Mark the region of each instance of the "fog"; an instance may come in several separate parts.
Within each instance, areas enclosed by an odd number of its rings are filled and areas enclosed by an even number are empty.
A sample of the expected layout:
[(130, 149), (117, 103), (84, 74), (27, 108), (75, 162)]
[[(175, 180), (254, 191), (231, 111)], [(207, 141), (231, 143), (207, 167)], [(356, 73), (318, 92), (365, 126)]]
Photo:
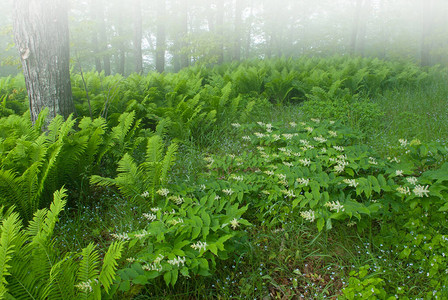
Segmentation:
[[(305, 55), (317, 56), (342, 55), (372, 56), (387, 59), (410, 58), (425, 64), (448, 64), (448, 1), (440, 0), (221, 0), (146, 0), (114, 1), (92, 0), (88, 1), (69, 1), (67, 8), (69, 16), (70, 39), (72, 63), (82, 65), (84, 69), (94, 69), (108, 73), (120, 73), (125, 75), (139, 70), (138, 59), (142, 59), (141, 67), (145, 73), (152, 70), (165, 71), (176, 71), (189, 65), (200, 64), (208, 65), (239, 60), (280, 56), (295, 57)], [(2, 65), (1, 76), (16, 72), (19, 64), (17, 50), (13, 47), (12, 26), (14, 1), (4, 1), (0, 15), (0, 60)], [(42, 0), (50, 7), (54, 1)]]

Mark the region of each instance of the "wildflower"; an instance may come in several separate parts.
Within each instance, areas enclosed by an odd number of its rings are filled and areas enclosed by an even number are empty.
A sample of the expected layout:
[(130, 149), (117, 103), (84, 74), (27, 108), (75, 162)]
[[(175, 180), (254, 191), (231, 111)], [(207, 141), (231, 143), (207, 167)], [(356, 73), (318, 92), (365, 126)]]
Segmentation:
[(279, 179), (284, 180), (286, 179), (286, 175), (284, 174), (276, 174), (276, 175)]
[(262, 193), (266, 195), (270, 195), (270, 192), (266, 190), (262, 190)]
[(149, 209), (154, 213), (160, 210), (160, 208), (158, 207), (153, 208)]
[(169, 194), (169, 190), (165, 188), (163, 188), (156, 191), (158, 192), (155, 192), (161, 196), (165, 197)]
[(388, 157), (389, 161), (392, 162), (400, 163), (400, 160), (395, 157), (392, 158)]
[(409, 187), (403, 187), (401, 186), (396, 189), (400, 194), (406, 195), (410, 195), (411, 193)]
[(316, 123), (320, 123), (320, 119), (316, 118), (311, 118), (311, 122), (312, 121)]
[(206, 188), (205, 184), (201, 184), (199, 187), (200, 191), (204, 191)]
[(289, 125), (292, 127), (296, 127), (297, 125), (298, 124), (294, 122), (290, 122)]
[(206, 162), (213, 163), (214, 161), (215, 160), (211, 157), (204, 157), (204, 159)]
[(288, 197), (296, 197), (296, 195), (295, 195), (293, 190), (289, 190), (285, 189), (287, 190), (282, 190), (283, 193)]
[(171, 196), (167, 199), (170, 200), (177, 204), (177, 205), (181, 205), (184, 201), (184, 199), (182, 197), (178, 196)]
[(313, 222), (315, 219), (315, 214), (313, 210), (308, 210), (310, 211), (304, 211), (300, 212), (300, 216), (306, 220), (310, 222)]
[(271, 176), (274, 175), (274, 172), (269, 170), (265, 171), (264, 172), (264, 173)]
[(157, 219), (157, 216), (155, 214), (151, 213), (144, 213), (143, 216), (144, 217), (150, 221), (153, 221)]
[(242, 181), (244, 180), (243, 176), (238, 176), (234, 174), (232, 174), (230, 178), (231, 179), (238, 181)]
[(231, 159), (235, 159), (236, 157), (236, 155), (234, 154), (230, 154), (228, 155)]
[(140, 195), (145, 198), (148, 198), (149, 196), (149, 192), (147, 191), (144, 192)]
[(179, 219), (172, 219), (167, 221), (167, 223), (173, 226), (175, 226), (176, 225), (184, 222), (182, 218), (177, 218)]
[(257, 124), (260, 126), (264, 127), (266, 125), (262, 122), (258, 121)]
[(299, 162), (305, 166), (309, 166), (311, 163), (311, 161), (310, 160), (305, 158), (306, 159), (300, 159)]
[(301, 153), (296, 152), (292, 152), (291, 154), (296, 157), (300, 157), (301, 155)]
[(421, 141), (419, 139), (415, 139), (410, 142), (410, 146), (419, 145), (421, 145)]
[(232, 123), (231, 125), (236, 128), (240, 128), (242, 126), (238, 123)]
[(267, 129), (272, 129), (272, 124), (268, 123), (265, 125)]
[(130, 240), (130, 239), (127, 233), (123, 233), (115, 234), (117, 233), (112, 233), (111, 235), (114, 239), (121, 240), (121, 241)]
[(291, 167), (295, 164), (288, 162), (284, 162), (282, 163), (288, 167)]
[(418, 181), (419, 180), (415, 177), (410, 176), (412, 177), (407, 177), (406, 180), (407, 182), (413, 185), (417, 185), (416, 184)]
[(331, 135), (329, 136), (336, 137), (337, 136), (337, 132), (333, 131), (332, 131), (327, 132)]
[(357, 224), (356, 223), (355, 221), (351, 221), (347, 223), (348, 228), (349, 227), (351, 227)]
[(321, 151), (322, 153), (326, 153), (327, 151), (327, 149), (326, 148), (322, 148)]
[(373, 157), (369, 157), (369, 163), (373, 165), (377, 165), (379, 163), (377, 163), (375, 158)]
[(284, 137), (286, 138), (284, 139), (291, 140), (293, 136), (293, 134), (282, 134), (283, 138)]
[(233, 190), (229, 188), (230, 189), (223, 189), (222, 192), (223, 192), (229, 196), (233, 194), (235, 192)]
[(85, 282), (81, 282), (74, 286), (77, 288), (82, 291), (87, 293), (88, 292), (92, 292), (93, 290), (93, 288), (91, 284), (92, 282), (90, 278), (89, 280)]
[(313, 137), (314, 140), (320, 143), (323, 143), (327, 141), (328, 140), (324, 138), (320, 135), (319, 137)]
[(131, 263), (135, 262), (136, 259), (132, 257), (130, 257), (126, 259), (129, 263)]
[(334, 167), (334, 171), (337, 173), (342, 173), (345, 169), (345, 164), (338, 164)]
[(276, 134), (273, 134), (272, 136), (275, 142), (276, 141), (277, 141), (281, 139), (280, 135)]
[(335, 121), (331, 121), (333, 120), (329, 121), (329, 122), (331, 125), (335, 124)]
[(152, 263), (151, 265), (147, 264), (142, 266), (142, 269), (146, 271), (155, 271), (160, 272), (162, 271), (162, 267), (160, 263)]
[(305, 122), (300, 122), (299, 124), (303, 126), (307, 125), (306, 124)]
[(182, 265), (182, 267), (185, 263), (186, 259), (185, 257), (176, 256), (178, 257), (171, 260), (166, 261), (173, 266), (176, 265), (178, 267)]
[(219, 200), (221, 197), (218, 195), (217, 194), (214, 198), (214, 200)]
[(250, 136), (243, 136), (242, 139), (247, 141), (251, 141), (251, 140)]
[(309, 141), (307, 140), (301, 139), (299, 142), (304, 145), (306, 146), (309, 145)]
[(428, 187), (429, 189), (429, 185), (424, 186), (420, 185), (416, 185), (413, 190), (413, 192), (416, 196), (421, 197), (425, 197), (423, 196), (429, 197), (428, 194), (429, 192)]
[(344, 147), (340, 146), (333, 146), (334, 149), (341, 152), (344, 151)]
[(357, 180), (354, 179), (344, 179), (343, 182), (347, 184), (347, 185), (351, 187), (355, 187), (356, 188), (359, 183), (355, 181)]
[(206, 250), (207, 244), (206, 242), (202, 242), (200, 241), (196, 243), (191, 245), (191, 249), (192, 248), (196, 250), (201, 251), (201, 250), (204, 251)]
[(403, 170), (396, 170), (395, 173), (396, 176), (403, 176)]
[(310, 133), (313, 132), (314, 129), (311, 127), (309, 126), (304, 129)]
[(297, 178), (296, 181), (301, 184), (307, 186), (308, 186), (310, 179), (301, 178)]
[(148, 235), (150, 235), (150, 232), (149, 232), (144, 229), (141, 233), (135, 233), (134, 236), (136, 238), (141, 239), (147, 236)]
[(255, 134), (255, 136), (258, 136), (256, 137), (261, 138), (265, 137), (265, 134), (257, 132), (253, 134)]
[(345, 211), (344, 210), (343, 204), (342, 206), (339, 201), (331, 201), (333, 202), (328, 202), (324, 204), (324, 206), (329, 208), (332, 212), (332, 210), (336, 210), (337, 212), (341, 211)]
[(405, 139), (399, 139), (399, 142), (402, 147), (406, 147), (408, 144), (407, 140)]
[(233, 230), (236, 230), (237, 227), (239, 227), (239, 222), (235, 217), (234, 219), (230, 221), (231, 226)]

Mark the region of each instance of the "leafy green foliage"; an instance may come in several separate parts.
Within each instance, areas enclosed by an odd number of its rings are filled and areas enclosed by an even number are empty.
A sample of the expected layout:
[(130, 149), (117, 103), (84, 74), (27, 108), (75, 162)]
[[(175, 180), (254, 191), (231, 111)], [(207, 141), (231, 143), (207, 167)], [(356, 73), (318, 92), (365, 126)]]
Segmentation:
[(89, 244), (80, 254), (68, 253), (63, 257), (59, 256), (58, 250), (52, 238), (54, 227), (58, 220), (58, 216), (65, 206), (66, 191), (63, 189), (54, 193), (54, 200), (49, 209), (38, 210), (25, 230), (22, 225), (18, 213), (13, 213), (4, 217), (0, 229), (0, 252), (1, 258), (0, 289), (1, 297), (23, 299), (27, 298), (42, 299), (101, 299), (101, 283), (106, 294), (115, 277), (116, 264), (121, 255), (123, 243), (119, 242), (112, 243), (104, 259), (101, 271), (99, 269), (100, 261), (98, 252), (93, 244)]

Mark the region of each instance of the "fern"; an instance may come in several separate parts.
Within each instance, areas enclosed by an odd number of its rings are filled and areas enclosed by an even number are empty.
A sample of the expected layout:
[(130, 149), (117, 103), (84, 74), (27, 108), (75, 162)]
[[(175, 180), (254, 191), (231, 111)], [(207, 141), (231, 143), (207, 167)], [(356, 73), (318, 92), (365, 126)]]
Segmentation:
[(115, 272), (117, 268), (117, 260), (120, 259), (123, 247), (123, 243), (117, 242), (113, 242), (106, 253), (103, 262), (102, 269), (99, 275), (99, 281), (103, 286), (107, 294), (109, 291), (109, 289), (115, 277)]

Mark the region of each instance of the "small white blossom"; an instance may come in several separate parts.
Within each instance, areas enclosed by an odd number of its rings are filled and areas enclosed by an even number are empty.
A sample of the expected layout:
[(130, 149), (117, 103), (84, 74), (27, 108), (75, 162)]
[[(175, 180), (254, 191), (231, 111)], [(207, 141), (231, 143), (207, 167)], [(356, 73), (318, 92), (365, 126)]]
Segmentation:
[(288, 167), (290, 167), (294, 166), (294, 164), (289, 162), (283, 162), (284, 165)]
[(311, 161), (310, 160), (305, 158), (306, 159), (300, 159), (299, 162), (305, 166), (309, 166), (311, 163)]
[(396, 176), (403, 176), (403, 170), (396, 170), (395, 173)]
[(293, 134), (282, 134), (283, 137), (285, 137), (285, 139), (290, 140), (293, 138)]
[(295, 195), (293, 190), (289, 190), (285, 189), (286, 190), (282, 190), (282, 194), (283, 193), (288, 197), (296, 197), (296, 195)]
[(264, 173), (271, 176), (274, 175), (274, 172), (269, 170), (265, 171), (264, 172)]
[(409, 187), (405, 187), (401, 186), (396, 189), (400, 194), (406, 195), (410, 195), (411, 193)]
[(176, 224), (184, 223), (183, 219), (182, 218), (178, 218), (176, 219), (172, 219), (167, 221), (167, 223), (173, 226), (178, 225)]
[(123, 241), (127, 240), (131, 240), (130, 239), (127, 233), (121, 233), (115, 234), (117, 233), (112, 233), (111, 236), (115, 239)]
[(355, 181), (357, 180), (354, 179), (344, 179), (343, 182), (347, 184), (347, 185), (351, 187), (355, 187), (356, 188), (359, 183)]
[(165, 188), (163, 188), (156, 191), (158, 192), (155, 192), (161, 196), (165, 197), (169, 194), (169, 190)]
[(313, 132), (314, 129), (313, 128), (308, 126), (309, 127), (307, 127), (304, 129), (310, 133)]
[(336, 137), (337, 136), (337, 132), (333, 131), (332, 131), (327, 132), (331, 135), (329, 136)]
[(229, 195), (229, 196), (233, 194), (235, 192), (233, 190), (229, 188), (230, 189), (223, 189), (222, 192), (223, 192), (228, 195)]
[(406, 180), (407, 182), (413, 185), (417, 185), (416, 184), (418, 181), (419, 180), (415, 177), (410, 176), (412, 177), (407, 177)]
[(320, 123), (320, 119), (316, 118), (311, 118), (311, 122), (312, 121), (316, 123)]
[(340, 146), (333, 146), (334, 149), (341, 152), (344, 151), (344, 147)]
[(275, 142), (276, 141), (277, 141), (281, 139), (280, 135), (276, 134), (273, 134), (272, 136)]
[(301, 184), (307, 186), (308, 186), (310, 179), (301, 178), (297, 178), (296, 181)]
[(84, 292), (92, 292), (93, 290), (93, 288), (91, 284), (92, 282), (89, 278), (89, 280), (85, 282), (81, 282), (76, 285), (75, 286), (75, 287)]
[(230, 179), (232, 179), (238, 181), (242, 181), (244, 180), (243, 176), (238, 176), (234, 174), (233, 173), (230, 177)]
[(344, 209), (343, 205), (341, 205), (339, 201), (331, 201), (333, 202), (328, 202), (324, 204), (324, 206), (329, 208), (331, 210), (336, 210), (337, 212), (344, 211)]
[(407, 140), (405, 139), (399, 139), (399, 142), (402, 147), (406, 147), (408, 144)]
[(236, 128), (240, 128), (242, 126), (238, 123), (232, 123), (231, 125)]
[(429, 197), (428, 195), (430, 191), (428, 190), (429, 186), (429, 185), (424, 186), (420, 185), (416, 185), (413, 190), (413, 192), (416, 196), (421, 197), (425, 197), (423, 196)]
[(298, 124), (294, 122), (290, 122), (289, 125), (292, 127), (296, 127), (297, 125)]
[(251, 140), (250, 136), (243, 136), (242, 139), (247, 141), (251, 141)]
[(377, 160), (373, 157), (369, 157), (369, 164), (375, 165), (379, 164), (375, 161)]
[(300, 216), (306, 220), (310, 222), (313, 222), (315, 219), (315, 214), (313, 210), (308, 210), (310, 211), (304, 211), (300, 212)]
[(318, 136), (320, 137), (313, 137), (314, 140), (320, 143), (323, 143), (327, 141), (327, 139), (322, 137), (323, 136)]
[(191, 249), (192, 248), (196, 250), (201, 251), (201, 250), (204, 251), (206, 250), (207, 244), (206, 242), (202, 242), (200, 241), (196, 243), (191, 245)]
[(155, 214), (151, 213), (143, 213), (143, 217), (149, 220), (149, 221), (153, 221), (157, 219), (157, 216)]
[(286, 175), (284, 174), (276, 174), (276, 175), (279, 179), (284, 180), (286, 179)]
[(231, 226), (233, 230), (236, 230), (237, 227), (239, 227), (239, 222), (235, 217), (234, 219), (230, 221)]
[(253, 134), (255, 134), (255, 136), (258, 136), (256, 137), (261, 138), (265, 137), (265, 134), (257, 132)]
[(141, 196), (145, 198), (148, 198), (150, 196), (148, 191), (146, 191), (142, 193)]

